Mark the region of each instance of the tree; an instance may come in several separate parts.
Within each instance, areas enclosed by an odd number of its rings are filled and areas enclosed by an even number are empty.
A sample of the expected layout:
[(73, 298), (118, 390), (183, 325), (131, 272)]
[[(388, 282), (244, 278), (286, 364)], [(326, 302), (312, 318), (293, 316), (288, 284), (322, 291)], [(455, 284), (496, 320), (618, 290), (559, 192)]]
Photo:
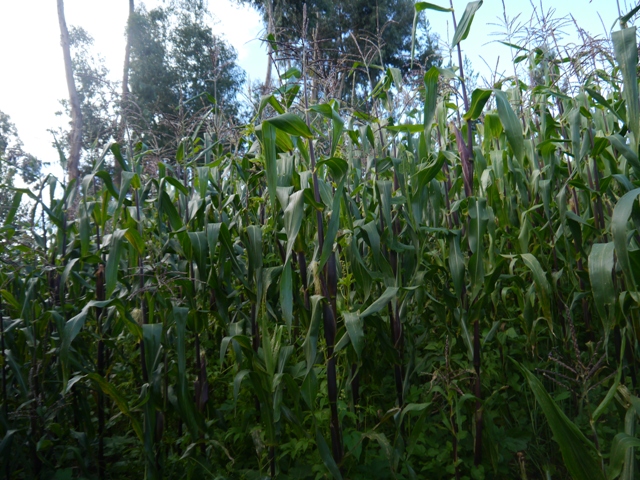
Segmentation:
[[(305, 2), (307, 6), (308, 26), (307, 41), (311, 42), (313, 50), (309, 53), (315, 78), (314, 95), (319, 87), (318, 83), (323, 84), (327, 95), (346, 99), (357, 94), (357, 90), (370, 91), (382, 68), (393, 67), (398, 68), (405, 74), (410, 72), (411, 35), (414, 7), (412, 0), (379, 0), (374, 3), (367, 0), (347, 0), (343, 2), (333, 2), (329, 0), (240, 0), (257, 8), (262, 14), (269, 33), (274, 34), (275, 46), (298, 46), (301, 41)], [(418, 30), (416, 50), (417, 65), (427, 69), (432, 65), (440, 63), (441, 59), (437, 45), (437, 37), (430, 33), (427, 21), (420, 21)], [(350, 89), (347, 83), (349, 75), (354, 75)]]
[[(212, 29), (205, 24), (206, 8), (198, 2), (174, 2), (163, 8), (146, 11), (143, 6), (133, 11), (134, 3), (130, 1), (130, 16), (127, 27), (127, 43), (120, 94), (117, 83), (108, 80), (109, 72), (100, 56), (94, 54), (92, 36), (82, 28), (70, 27), (68, 39), (74, 85), (83, 123), (79, 164), (88, 165), (91, 158), (100, 154), (109, 141), (115, 140), (122, 144), (126, 138), (145, 141), (161, 157), (175, 151), (180, 140), (191, 129), (202, 122), (206, 130), (234, 126), (240, 111), (238, 93), (244, 79), (244, 72), (235, 64), (236, 52), (222, 40), (213, 35)], [(75, 121), (72, 101), (63, 100), (64, 111), (71, 117), (70, 128), (61, 135), (60, 142), (65, 149), (71, 152)], [(119, 172), (116, 164), (114, 170), (119, 185)]]
[[(123, 68), (123, 74), (121, 88), (122, 92), (120, 102), (120, 122), (116, 139), (123, 144), (125, 136), (125, 130), (127, 125), (129, 93), (129, 76), (131, 52), (131, 39), (130, 30), (133, 17), (135, 10), (134, 0), (129, 0), (129, 14), (127, 19), (125, 52)], [(117, 184), (120, 184), (122, 168), (118, 162), (114, 161), (115, 180)]]
[[(69, 42), (72, 59), (72, 67), (77, 96), (83, 121), (80, 156), (78, 164), (78, 174), (82, 174), (83, 170), (92, 167), (93, 161), (110, 141), (118, 136), (118, 118), (120, 102), (120, 97), (117, 91), (118, 84), (109, 80), (109, 73), (102, 58), (93, 54), (93, 39), (87, 31), (80, 27), (72, 26), (69, 31)], [(72, 149), (71, 140), (74, 127), (72, 104), (69, 100), (64, 99), (60, 101), (64, 111), (71, 119), (68, 130), (60, 129), (56, 134), (58, 146), (69, 153)]]
[(82, 142), (82, 115), (79, 97), (75, 85), (71, 55), (70, 50), (70, 38), (66, 23), (64, 11), (64, 4), (63, 0), (57, 0), (57, 6), (59, 23), (61, 34), (61, 44), (63, 52), (67, 85), (69, 92), (69, 99), (71, 114), (72, 127), (69, 138), (70, 150), (67, 166), (68, 176), (69, 183), (74, 180), (79, 176), (79, 165)]
[(13, 196), (12, 187), (14, 187), (17, 179), (26, 184), (30, 184), (36, 181), (40, 177), (42, 162), (32, 155), (24, 151), (22, 142), (19, 137), (16, 127), (11, 121), (8, 115), (0, 111), (0, 224), (3, 222), (11, 205), (11, 200)]
[(170, 145), (185, 134), (184, 120), (188, 117), (197, 122), (201, 120), (196, 113), (209, 111), (209, 107), (213, 104), (212, 118), (219, 127), (222, 117), (226, 124), (233, 123), (240, 111), (238, 94), (244, 81), (244, 72), (235, 64), (237, 56), (233, 48), (214, 35), (212, 30), (205, 22), (206, 14), (205, 5), (201, 2), (174, 2), (168, 6), (147, 11), (142, 7), (138, 8), (132, 18), (129, 31), (131, 44), (130, 77), (131, 120), (132, 126), (144, 140), (154, 136), (160, 147)]
[(89, 154), (100, 150), (107, 144), (109, 140), (117, 136), (117, 113), (116, 109), (119, 102), (116, 83), (108, 80), (109, 71), (106, 67), (102, 58), (93, 56), (91, 50), (93, 39), (89, 33), (80, 27), (72, 27), (70, 34), (70, 41), (73, 54), (72, 63), (83, 120), (82, 148)]

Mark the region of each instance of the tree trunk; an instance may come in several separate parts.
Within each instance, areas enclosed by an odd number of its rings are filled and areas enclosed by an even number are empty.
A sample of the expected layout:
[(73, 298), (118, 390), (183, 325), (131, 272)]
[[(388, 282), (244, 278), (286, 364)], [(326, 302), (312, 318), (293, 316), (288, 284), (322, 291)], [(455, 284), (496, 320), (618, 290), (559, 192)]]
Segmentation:
[(64, 13), (64, 4), (63, 0), (57, 0), (57, 6), (59, 22), (61, 34), (61, 44), (63, 51), (65, 66), (66, 79), (69, 92), (71, 111), (72, 128), (69, 141), (70, 145), (70, 151), (67, 163), (68, 181), (71, 182), (79, 177), (79, 163), (82, 139), (82, 115), (80, 107), (80, 103), (74, 80), (70, 49), (70, 41)]
[[(269, 38), (267, 43), (268, 53), (268, 60), (267, 69), (264, 86), (263, 87), (263, 95), (267, 95), (271, 89), (271, 79), (273, 58), (274, 52)], [(273, 7), (272, 0), (267, 0), (266, 4), (267, 6), (268, 21), (267, 28), (267, 35), (274, 34), (273, 11)]]
[[(124, 60), (122, 84), (121, 109), (120, 125), (119, 125), (117, 141), (121, 146), (124, 142), (125, 136), (125, 131), (127, 123), (127, 118), (129, 95), (129, 90), (128, 86), (129, 78), (130, 61), (131, 41), (130, 29), (134, 12), (134, 0), (129, 0), (129, 13), (127, 21), (125, 55)], [(118, 161), (114, 159), (114, 180), (116, 185), (120, 185), (122, 168)]]

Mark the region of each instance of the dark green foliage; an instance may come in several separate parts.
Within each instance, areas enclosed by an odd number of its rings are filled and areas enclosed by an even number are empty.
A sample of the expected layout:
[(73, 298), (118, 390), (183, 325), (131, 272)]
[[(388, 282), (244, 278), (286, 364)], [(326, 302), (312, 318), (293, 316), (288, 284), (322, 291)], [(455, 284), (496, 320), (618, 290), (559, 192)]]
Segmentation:
[[(118, 100), (117, 85), (113, 82), (108, 80), (108, 71), (101, 58), (92, 56), (93, 38), (84, 29), (77, 27), (72, 27), (70, 31), (70, 45), (72, 53), (72, 62), (75, 80), (82, 112), (83, 124), (83, 131), (82, 148), (85, 153), (84, 164), (89, 164), (93, 162), (109, 141), (117, 136), (117, 104)], [(62, 101), (64, 106), (68, 113), (68, 101)]]
[[(214, 35), (211, 29), (205, 22), (205, 13), (201, 10), (192, 11), (167, 7), (154, 9), (148, 12), (141, 8), (136, 11), (129, 29), (131, 40), (130, 84), (133, 104), (130, 108), (137, 129), (143, 134), (157, 134), (161, 132), (168, 132), (170, 123), (181, 117), (194, 115), (204, 107), (214, 105), (215, 111), (233, 117), (239, 115), (237, 94), (243, 86), (244, 74), (235, 63), (236, 54), (233, 48)], [(157, 132), (148, 132), (149, 125)]]
[[(346, 99), (361, 103), (367, 92), (372, 91), (383, 70), (389, 67), (398, 68), (404, 74), (410, 73), (411, 31), (414, 15), (413, 0), (386, 0), (373, 3), (367, 0), (352, 0), (337, 2), (326, 0), (303, 1), (299, 0), (243, 0), (258, 9), (262, 14), (267, 28), (271, 17), (275, 42), (279, 51), (274, 56), (289, 59), (289, 48), (300, 48), (303, 32), (303, 7), (306, 3), (308, 27), (306, 40), (314, 46), (308, 53), (312, 64), (311, 69), (318, 85), (314, 87), (318, 95), (328, 98)], [(415, 69), (418, 73), (442, 62), (436, 36), (430, 33), (428, 22), (421, 18), (418, 26), (415, 49)]]
[(0, 222), (4, 222), (7, 215), (11, 209), (12, 201), (14, 195), (11, 188), (15, 186), (18, 179), (25, 184), (30, 184), (36, 181), (41, 175), (42, 162), (30, 154), (25, 152), (17, 131), (15, 126), (11, 121), (8, 115), (0, 111)]
[[(77, 191), (73, 185), (56, 194), (57, 180), (46, 178), (39, 189), (18, 191), (15, 199), (30, 198), (35, 215), (21, 221), (10, 215), (0, 229), (0, 306), (1, 324), (0, 459), (6, 478), (243, 478), (448, 479), (519, 478), (632, 479), (637, 477), (637, 421), (640, 414), (638, 371), (640, 318), (637, 148), (635, 108), (623, 102), (631, 96), (614, 76), (570, 97), (547, 75), (544, 90), (514, 80), (498, 90), (472, 92), (467, 125), (456, 124), (451, 70), (431, 69), (424, 78), (424, 108), (407, 115), (402, 125), (387, 125), (388, 115), (396, 114), (390, 94), (401, 78), (388, 68), (373, 99), (378, 116), (344, 108), (336, 100), (309, 106), (304, 86), (282, 105), (275, 95), (264, 100), (280, 113), (245, 129), (246, 151), (213, 151), (199, 129), (181, 139), (171, 162), (160, 162), (155, 176), (143, 172), (149, 150), (110, 146), (123, 168), (121, 184), (113, 185), (100, 157)], [(635, 67), (627, 32), (614, 36), (618, 60)], [(67, 216), (75, 191), (79, 196), (75, 218)]]

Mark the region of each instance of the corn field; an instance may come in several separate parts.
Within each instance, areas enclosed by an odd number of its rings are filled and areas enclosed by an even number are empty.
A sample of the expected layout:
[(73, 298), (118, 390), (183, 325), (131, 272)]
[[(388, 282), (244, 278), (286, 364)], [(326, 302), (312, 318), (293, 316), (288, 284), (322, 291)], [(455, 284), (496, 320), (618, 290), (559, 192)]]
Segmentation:
[[(5, 478), (224, 478), (445, 479), (518, 478), (637, 479), (640, 333), (640, 113), (636, 29), (622, 24), (612, 35), (613, 55), (573, 91), (562, 90), (556, 79), (564, 59), (551, 60), (536, 50), (519, 52), (542, 79), (535, 87), (517, 79), (467, 93), (459, 69), (432, 67), (414, 95), (421, 106), (396, 117), (393, 103), (404, 86), (398, 70), (386, 68), (370, 97), (371, 112), (356, 111), (334, 99), (309, 105), (305, 64), (286, 72), (278, 89), (262, 98), (260, 110), (234, 146), (198, 127), (184, 136), (174, 158), (159, 161), (154, 175), (144, 165), (153, 154), (142, 144), (111, 144), (77, 185), (47, 176), (36, 190), (16, 189), (13, 204), (0, 231), (1, 475)], [(471, 2), (456, 28), (454, 46), (464, 40), (480, 2)], [(114, 185), (110, 158), (122, 167), (121, 184)], [(421, 1), (417, 10), (434, 7)]]

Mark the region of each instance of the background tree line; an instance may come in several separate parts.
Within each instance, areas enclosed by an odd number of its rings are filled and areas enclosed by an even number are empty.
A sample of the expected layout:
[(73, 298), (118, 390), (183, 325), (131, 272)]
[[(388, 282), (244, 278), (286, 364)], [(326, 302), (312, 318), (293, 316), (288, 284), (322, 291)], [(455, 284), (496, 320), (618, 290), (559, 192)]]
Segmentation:
[[(640, 323), (640, 239), (638, 235), (640, 186), (637, 30), (627, 24), (640, 10), (640, 5), (620, 19), (620, 26), (600, 51), (586, 42), (572, 51), (542, 49), (539, 40), (554, 36), (553, 26), (539, 21), (540, 37), (509, 44), (522, 55), (514, 59), (513, 75), (487, 88), (471, 88), (460, 49), (482, 0), (469, 2), (463, 14), (424, 1), (413, 4), (416, 14), (427, 8), (452, 15), (454, 65), (427, 67), (430, 59), (394, 63), (384, 57), (385, 27), (378, 4), (374, 34), (366, 28), (323, 36), (323, 16), (302, 5), (300, 33), (288, 32), (275, 3), (266, 4), (271, 66), (247, 113), (219, 101), (218, 76), (209, 77), (214, 89), (194, 77), (176, 77), (165, 91), (151, 74), (141, 84), (156, 89), (145, 108), (132, 66), (143, 59), (168, 76), (176, 64), (197, 68), (175, 52), (203, 42), (177, 42), (174, 31), (191, 29), (204, 4), (177, 2), (138, 15), (132, 2), (122, 85), (112, 88), (117, 114), (94, 131), (112, 131), (88, 173), (66, 184), (48, 176), (37, 189), (17, 189), (0, 230), (0, 356), (2, 364), (0, 465), (6, 478), (138, 478), (144, 465), (145, 478), (422, 478), (564, 478), (608, 480), (636, 478), (638, 454)], [(92, 89), (74, 78), (73, 59), (89, 35), (67, 26), (59, 17), (67, 59), (72, 125), (68, 138), (82, 139), (89, 112), (81, 110)], [(346, 44), (352, 36), (364, 61), (345, 70)], [(31, 201), (28, 221), (16, 218), (23, 197)], [(61, 155), (73, 163), (74, 147), (59, 141)], [(99, 60), (89, 60), (76, 71), (99, 70)], [(320, 49), (320, 41), (334, 42), (334, 57)], [(111, 154), (122, 171), (107, 163)]]
[[(227, 148), (239, 136), (239, 127), (259, 110), (260, 95), (269, 90), (274, 75), (280, 75), (300, 61), (297, 54), (302, 44), (303, 6), (306, 2), (241, 0), (259, 10), (263, 15), (270, 60), (264, 81), (248, 86), (250, 93), (242, 98), (246, 75), (238, 65), (236, 52), (224, 39), (214, 33), (207, 2), (200, 0), (170, 0), (149, 11), (142, 2), (136, 5), (130, 0), (130, 13), (126, 30), (127, 42), (122, 83), (112, 81), (102, 59), (93, 52), (91, 34), (80, 27), (69, 29), (69, 58), (82, 122), (80, 146), (85, 170), (110, 140), (143, 142), (154, 152), (149, 162), (174, 154), (180, 139), (203, 121), (213, 141), (224, 137)], [(341, 2), (311, 1), (307, 4), (310, 51), (313, 57), (311, 81), (313, 98), (334, 98), (366, 110), (367, 99), (384, 68), (393, 67), (405, 74), (410, 73), (411, 33), (413, 9), (411, 0), (381, 0), (375, 3), (359, 0)], [(429, 67), (442, 61), (435, 36), (431, 35), (426, 21), (419, 20), (414, 68), (416, 80)], [(77, 160), (72, 158), (74, 121), (68, 129), (62, 129), (56, 137), (71, 164)], [(73, 100), (62, 100), (63, 112), (73, 118)], [(70, 173), (75, 167), (67, 165)]]

